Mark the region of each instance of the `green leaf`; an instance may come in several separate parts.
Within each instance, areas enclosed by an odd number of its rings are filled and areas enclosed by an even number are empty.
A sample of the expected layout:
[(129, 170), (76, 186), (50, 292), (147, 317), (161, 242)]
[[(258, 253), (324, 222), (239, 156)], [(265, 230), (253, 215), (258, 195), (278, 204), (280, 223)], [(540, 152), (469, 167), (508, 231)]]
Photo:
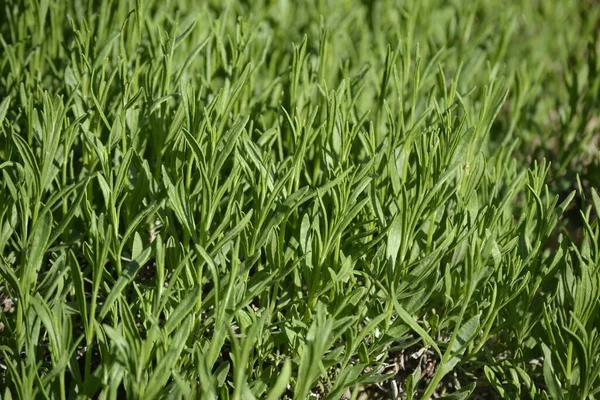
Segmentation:
[(552, 363), (552, 355), (551, 351), (545, 343), (541, 344), (544, 355), (543, 373), (545, 384), (546, 382), (547, 391), (550, 395), (553, 400), (562, 400), (564, 399), (562, 390), (561, 390), (559, 382), (554, 372), (554, 369)]
[(397, 313), (400, 319), (406, 324), (414, 331), (429, 345), (437, 352), (440, 357), (442, 357), (442, 353), (435, 341), (431, 337), (418, 323), (398, 302), (395, 297), (392, 297), (393, 306)]
[(136, 259), (142, 253), (143, 247), (143, 243), (140, 234), (137, 232), (134, 233), (134, 237), (131, 255), (132, 259)]
[(457, 334), (456, 339), (452, 344), (452, 354), (461, 354), (464, 350), (473, 340), (479, 331), (480, 321), (480, 314), (477, 314), (462, 325)]
[(104, 44), (97, 53), (93, 67), (96, 70), (101, 64), (107, 60), (107, 56), (111, 48), (112, 44), (120, 35), (120, 30), (112, 33)]
[(168, 350), (159, 360), (154, 371), (147, 381), (149, 382), (144, 391), (144, 397), (149, 398), (155, 398), (164, 387), (171, 376), (171, 372), (179, 358), (188, 338), (193, 322), (193, 316), (188, 316), (180, 326), (175, 335), (172, 336), (168, 342), (169, 346)]
[(27, 266), (22, 271), (21, 279), (25, 290), (28, 291), (32, 289), (36, 282), (38, 273), (39, 273), (44, 256), (49, 246), (49, 242), (52, 226), (52, 218), (51, 214), (46, 214), (40, 218), (34, 227), (31, 238), (29, 242), (29, 246)]
[(80, 190), (75, 200), (71, 203), (67, 213), (63, 218), (59, 225), (55, 228), (50, 237), (48, 242), (51, 244), (55, 242), (62, 233), (66, 230), (76, 213), (80, 211), (80, 206), (84, 197), (90, 179), (86, 179), (81, 185), (76, 185)]
[(182, 320), (189, 316), (192, 312), (196, 303), (197, 299), (201, 292), (201, 288), (198, 284), (179, 304), (172, 314), (170, 314), (164, 327), (165, 334), (168, 336), (178, 327)]
[(484, 372), (488, 381), (492, 387), (497, 391), (501, 398), (505, 398), (505, 391), (504, 386), (493, 371), (489, 366), (485, 365), (484, 368)]
[(113, 305), (120, 297), (123, 291), (133, 280), (143, 265), (147, 262), (151, 255), (152, 248), (149, 246), (140, 253), (138, 257), (131, 261), (113, 286), (106, 299), (99, 313), (99, 319), (102, 320), (110, 310)]
[(592, 187), (591, 190), (591, 195), (596, 214), (600, 219), (600, 197), (594, 187)]
[(9, 107), (11, 99), (8, 95), (0, 104), (0, 127), (1, 127), (3, 123), (7, 113), (7, 111)]
[(391, 224), (391, 227), (388, 232), (388, 237), (386, 249), (386, 258), (391, 267), (392, 271), (395, 269), (396, 261), (399, 249), (402, 241), (403, 229), (403, 219), (401, 214), (397, 214)]
[(456, 391), (451, 394), (440, 397), (439, 396), (440, 399), (451, 400), (464, 400), (469, 399), (474, 390), (476, 386), (476, 385), (475, 381), (463, 387)]

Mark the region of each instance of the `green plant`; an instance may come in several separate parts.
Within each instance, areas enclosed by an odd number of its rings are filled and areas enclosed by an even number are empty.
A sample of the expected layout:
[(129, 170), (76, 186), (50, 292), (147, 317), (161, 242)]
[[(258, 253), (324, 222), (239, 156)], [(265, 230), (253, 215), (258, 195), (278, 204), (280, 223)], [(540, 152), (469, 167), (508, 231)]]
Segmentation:
[(502, 398), (592, 399), (598, 396), (600, 370), (598, 329), (600, 200), (592, 185), (597, 174), (598, 44), (596, 34), (600, 13), (580, 2), (440, 2), (313, 2), (175, 1), (21, 2), (5, 2), (0, 27), (0, 186), (0, 294), (4, 301), (0, 321), (0, 379), (3, 398), (227, 398), (357, 398), (361, 395), (426, 399), (435, 394), (458, 399), (493, 389)]

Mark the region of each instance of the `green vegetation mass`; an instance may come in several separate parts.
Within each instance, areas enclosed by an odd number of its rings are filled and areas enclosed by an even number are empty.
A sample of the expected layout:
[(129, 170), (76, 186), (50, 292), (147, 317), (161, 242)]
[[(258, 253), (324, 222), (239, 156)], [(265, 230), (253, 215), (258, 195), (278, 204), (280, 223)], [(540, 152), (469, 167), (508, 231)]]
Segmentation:
[(469, 398), (600, 399), (600, 198), (596, 189), (600, 181), (600, 5), (592, 0), (371, 1), (213, 0), (4, 0), (0, 2), (0, 398), (5, 399), (390, 399)]

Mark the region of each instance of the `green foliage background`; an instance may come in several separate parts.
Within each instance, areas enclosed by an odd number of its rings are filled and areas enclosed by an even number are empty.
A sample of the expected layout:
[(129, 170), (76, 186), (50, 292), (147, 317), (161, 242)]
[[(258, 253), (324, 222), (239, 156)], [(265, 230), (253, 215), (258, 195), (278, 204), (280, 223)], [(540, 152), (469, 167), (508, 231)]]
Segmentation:
[[(488, 392), (503, 398), (594, 399), (600, 391), (600, 347), (598, 307), (600, 287), (599, 161), (600, 9), (593, 1), (211, 1), (5, 1), (0, 4), (0, 293), (4, 301), (0, 319), (0, 394), (4, 399), (129, 398), (356, 398), (361, 394), (410, 399), (450, 393), (457, 399)], [(422, 376), (422, 365), (401, 375), (392, 373), (395, 359), (423, 350), (436, 365), (430, 376)]]

